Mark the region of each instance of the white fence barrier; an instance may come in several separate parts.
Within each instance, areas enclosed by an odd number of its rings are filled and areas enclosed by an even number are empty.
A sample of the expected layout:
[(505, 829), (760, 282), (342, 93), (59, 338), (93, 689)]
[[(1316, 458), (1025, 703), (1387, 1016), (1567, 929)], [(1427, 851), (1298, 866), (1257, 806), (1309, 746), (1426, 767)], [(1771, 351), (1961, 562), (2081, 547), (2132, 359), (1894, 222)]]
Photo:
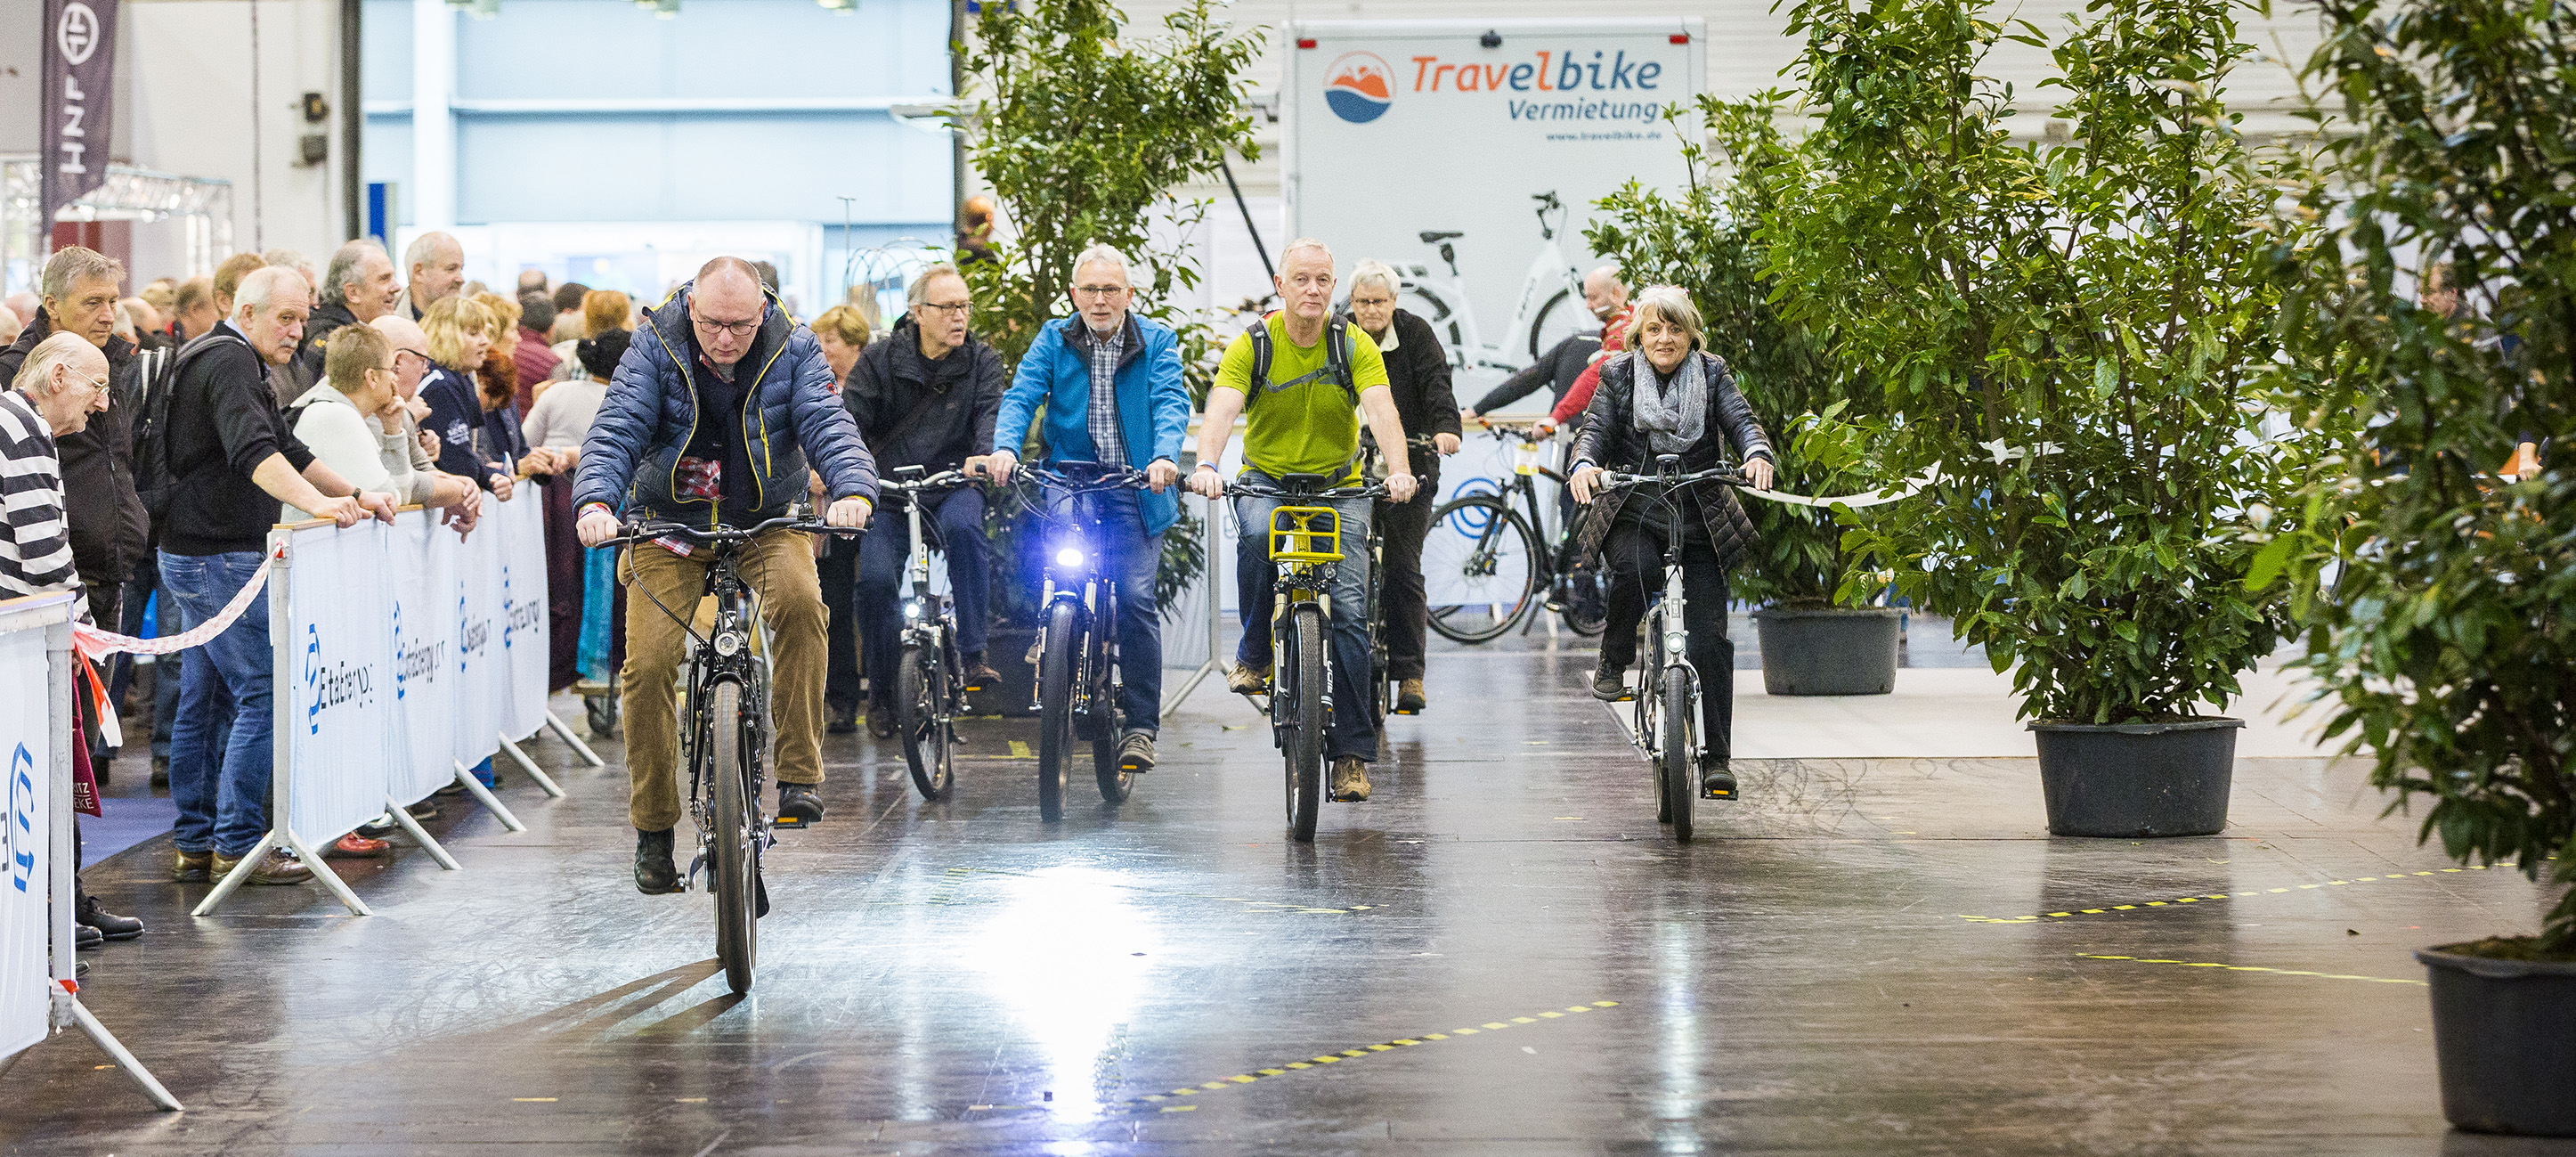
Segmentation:
[(72, 750), (67, 742), (74, 727), (70, 626), (75, 596), (65, 593), (0, 601), (0, 755), (5, 755), (5, 829), (0, 829), (0, 1069), (54, 1031), (79, 1025), (160, 1107), (175, 1111), (183, 1107), (78, 1000), (74, 959), (73, 871), (53, 869), (72, 860)]
[(528, 486), (509, 502), (486, 502), (481, 524), (462, 540), (428, 511), (406, 510), (390, 526), (370, 520), (345, 529), (320, 520), (271, 531), (269, 590), (277, 714), (271, 833), (201, 903), (194, 914), (212, 913), (272, 846), (291, 847), (346, 907), (361, 915), (370, 911), (316, 852), (389, 811), (444, 868), (459, 866), (403, 809), (451, 783), (462, 784), (513, 832), (525, 826), (467, 771), (509, 744), (523, 767), (551, 796), (562, 789), (510, 742), (551, 726), (570, 736), (547, 712), (549, 666), (546, 561), (540, 496)]

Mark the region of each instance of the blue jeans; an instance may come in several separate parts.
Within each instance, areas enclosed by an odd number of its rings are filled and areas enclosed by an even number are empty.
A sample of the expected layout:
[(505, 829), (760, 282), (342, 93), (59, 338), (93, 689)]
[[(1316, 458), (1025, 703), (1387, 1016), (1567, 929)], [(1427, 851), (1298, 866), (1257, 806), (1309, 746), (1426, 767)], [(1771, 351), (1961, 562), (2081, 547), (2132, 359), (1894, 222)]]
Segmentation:
[[(1163, 670), (1159, 600), (1154, 586), (1162, 554), (1161, 534), (1146, 534), (1134, 492), (1112, 492), (1084, 495), (1079, 501), (1096, 503), (1102, 523), (1095, 532), (1058, 493), (1049, 492), (1049, 507), (1059, 526), (1083, 525), (1083, 533), (1099, 536), (1090, 546), (1104, 558), (1106, 571), (1118, 586), (1118, 613), (1115, 625), (1121, 686), (1120, 702), (1126, 730), (1158, 737)], [(1051, 527), (1046, 541), (1053, 542), (1057, 531)]]
[[(268, 830), (272, 767), (272, 654), (267, 598), (254, 597), (240, 619), (201, 647), (185, 666), (173, 730), (170, 775), (171, 796), (179, 812), (173, 835), (179, 850), (191, 852), (211, 850), (230, 858), (245, 855)], [(258, 551), (190, 556), (163, 553), (158, 557), (163, 590), (177, 606), (185, 630), (213, 619), (258, 569), (262, 556)]]
[[(1373, 504), (1368, 498), (1299, 504), (1330, 506), (1340, 512), (1340, 544), (1343, 555), (1327, 588), (1331, 603), (1328, 649), (1333, 702), (1326, 742), (1328, 756), (1338, 759), (1347, 756), (1373, 762), (1377, 754), (1375, 734), (1363, 689), (1372, 689), (1366, 608), (1369, 574), (1367, 541)], [(1273, 653), (1272, 624), (1277, 569), (1269, 557), (1268, 529), (1272, 510), (1287, 504), (1277, 499), (1244, 495), (1233, 499), (1238, 526), (1238, 597), (1243, 619), (1243, 636), (1238, 648), (1238, 662), (1257, 668), (1271, 666)], [(1277, 485), (1273, 478), (1257, 470), (1247, 468), (1239, 479), (1262, 486)]]
[[(875, 698), (892, 703), (900, 654), (900, 607), (910, 588), (903, 570), (909, 547), (909, 512), (891, 505), (877, 514), (861, 540), (856, 570), (857, 616), (868, 681)], [(980, 491), (969, 488), (930, 498), (925, 511), (924, 530), (928, 543), (945, 554), (957, 621), (958, 649), (964, 657), (981, 657), (987, 646), (989, 567), (984, 527), (985, 501)]]

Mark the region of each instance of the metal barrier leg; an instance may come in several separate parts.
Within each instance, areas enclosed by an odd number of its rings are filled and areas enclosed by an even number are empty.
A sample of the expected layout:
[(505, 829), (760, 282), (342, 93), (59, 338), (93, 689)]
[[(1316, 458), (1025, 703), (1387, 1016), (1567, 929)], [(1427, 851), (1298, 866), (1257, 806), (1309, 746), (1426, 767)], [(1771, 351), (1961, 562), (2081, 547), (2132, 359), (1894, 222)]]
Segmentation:
[(266, 854), (280, 843), (278, 830), (272, 828), (237, 864), (191, 912), (194, 917), (208, 916), (235, 890), (245, 883)]
[(1207, 583), (1209, 657), (1182, 684), (1177, 691), (1169, 694), (1161, 705), (1161, 713), (1168, 716), (1178, 709), (1209, 675), (1225, 673), (1224, 653), (1220, 645), (1223, 621), (1221, 590), (1222, 586), (1221, 534), (1218, 523), (1220, 499), (1207, 499), (1207, 511), (1204, 535), (1206, 564), (1204, 573)]
[(547, 715), (547, 728), (555, 733), (557, 737), (570, 745), (588, 767), (602, 767), (606, 763), (558, 717), (548, 710)]
[(471, 772), (460, 760), (454, 763), (458, 782), (512, 832), (525, 832), (526, 828)]
[(504, 733), (499, 735), (499, 741), (503, 747), (546, 794), (553, 798), (564, 798), (565, 791), (523, 751), (518, 744)]
[(415, 817), (411, 816), (404, 805), (388, 797), (387, 801), (389, 812), (411, 836), (442, 868), (452, 871), (461, 870), (461, 865), (423, 828)]
[(290, 827), (285, 830), (284, 840), (304, 861), (316, 878), (354, 915), (371, 916), (374, 912), (328, 866), (324, 858), (304, 841)]
[(75, 999), (70, 1002), (72, 1015), (80, 1026), (101, 1049), (164, 1111), (183, 1111), (183, 1106), (167, 1090), (84, 1005)]

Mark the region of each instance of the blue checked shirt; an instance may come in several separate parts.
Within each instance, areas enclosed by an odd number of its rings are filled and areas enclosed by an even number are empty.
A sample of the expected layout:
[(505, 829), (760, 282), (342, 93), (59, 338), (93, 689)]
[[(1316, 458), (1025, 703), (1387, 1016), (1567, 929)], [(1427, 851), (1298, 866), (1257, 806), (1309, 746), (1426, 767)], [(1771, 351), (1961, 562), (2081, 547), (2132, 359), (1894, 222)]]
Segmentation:
[(1095, 448), (1096, 459), (1105, 466), (1122, 467), (1127, 465), (1115, 393), (1115, 376), (1124, 346), (1125, 326), (1121, 325), (1106, 336), (1093, 332), (1089, 357), (1091, 387), (1087, 426)]

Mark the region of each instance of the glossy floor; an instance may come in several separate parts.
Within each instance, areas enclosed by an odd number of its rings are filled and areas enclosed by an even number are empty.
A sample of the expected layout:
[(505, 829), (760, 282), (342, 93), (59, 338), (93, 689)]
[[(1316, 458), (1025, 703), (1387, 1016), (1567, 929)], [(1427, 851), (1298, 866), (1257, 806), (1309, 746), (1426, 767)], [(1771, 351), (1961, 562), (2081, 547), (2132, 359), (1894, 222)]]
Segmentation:
[[(913, 797), (897, 750), (856, 735), (829, 741), (831, 820), (778, 846), (754, 994), (732, 999), (717, 975), (704, 896), (641, 897), (630, 886), (622, 772), (561, 770), (571, 798), (548, 802), (513, 775), (506, 796), (532, 830), (515, 836), (464, 805), (436, 824), (466, 869), (444, 873), (416, 851), (388, 864), (339, 864), (379, 915), (350, 918), (317, 889), (253, 889), (208, 920), (184, 915), (204, 886), (162, 882), (166, 838), (92, 869), (91, 888), (152, 923), (144, 939), (94, 952), (85, 998), (190, 1107), (158, 1115), (77, 1035), (39, 1047), (0, 1080), (0, 1134), (8, 1154), (393, 1153), (1336, 1153), (2451, 1154), (2576, 1152), (2576, 1147), (2449, 1135), (2438, 1114), (2417, 946), (2534, 927), (2539, 892), (2507, 871), (2453, 871), (2365, 786), (2359, 766), (2304, 759), (2242, 760), (2226, 836), (2138, 843), (2047, 839), (2032, 764), (2024, 759), (1748, 762), (1743, 803), (1704, 806), (1700, 841), (1677, 847), (1655, 823), (1643, 765), (1584, 686), (1590, 656), (1527, 646), (1438, 653), (1430, 713), (1397, 721), (1369, 803), (1332, 806), (1312, 847), (1284, 840), (1277, 766), (1256, 715), (1212, 686), (1166, 726), (1159, 769), (1120, 810), (1082, 805), (1054, 826), (1037, 820), (1026, 723), (979, 720), (957, 799), (933, 806)], [(539, 758), (569, 770), (565, 748), (545, 739)]]

